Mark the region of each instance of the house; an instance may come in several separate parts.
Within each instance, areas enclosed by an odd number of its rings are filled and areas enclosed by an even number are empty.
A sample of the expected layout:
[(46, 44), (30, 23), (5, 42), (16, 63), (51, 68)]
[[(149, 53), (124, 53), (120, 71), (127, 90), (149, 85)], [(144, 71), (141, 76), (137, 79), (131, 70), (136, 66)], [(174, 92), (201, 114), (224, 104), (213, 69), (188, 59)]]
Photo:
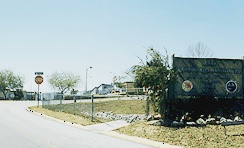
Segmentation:
[(134, 82), (124, 82), (122, 88), (117, 88), (116, 86), (109, 84), (101, 84), (100, 86), (93, 88), (90, 92), (92, 95), (97, 94), (104, 95), (112, 92), (112, 90), (115, 92), (119, 92), (119, 94), (127, 94), (125, 93), (132, 94), (136, 94), (143, 93), (143, 89), (141, 88), (135, 88), (134, 86)]
[(111, 92), (114, 88), (114, 86), (110, 84), (102, 84), (99, 86), (94, 88), (90, 91), (92, 95), (93, 94), (97, 94), (104, 95), (110, 93), (111, 93)]
[(127, 93), (125, 94), (135, 95), (144, 94), (143, 89), (144, 88), (135, 88), (135, 83), (133, 82), (124, 82), (123, 86), (124, 84), (123, 92)]
[(31, 92), (23, 91), (24, 99), (25, 100), (33, 100), (37, 99), (37, 94), (35, 92)]
[(128, 93), (129, 92), (135, 92), (134, 82), (124, 82), (125, 91)]

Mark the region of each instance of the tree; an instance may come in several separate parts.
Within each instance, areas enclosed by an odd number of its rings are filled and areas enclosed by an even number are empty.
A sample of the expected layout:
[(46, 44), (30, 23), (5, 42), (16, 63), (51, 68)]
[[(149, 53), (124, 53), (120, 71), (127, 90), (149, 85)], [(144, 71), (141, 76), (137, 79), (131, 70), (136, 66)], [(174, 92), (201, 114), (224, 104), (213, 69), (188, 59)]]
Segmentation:
[(80, 81), (80, 77), (73, 74), (69, 72), (62, 72), (60, 73), (56, 72), (52, 74), (48, 80), (49, 84), (55, 89), (57, 90), (62, 94), (66, 93), (67, 91), (72, 89), (73, 88), (77, 86)]
[(8, 70), (4, 70), (0, 71), (0, 90), (3, 94), (4, 95), (4, 99), (7, 99), (7, 94), (11, 91), (15, 91), (19, 89), (22, 89), (23, 88), (23, 84), (24, 78), (18, 75), (16, 75), (12, 72), (14, 71)]
[(196, 44), (188, 47), (187, 52), (187, 56), (195, 58), (201, 58), (212, 57), (213, 55), (212, 51), (209, 50), (208, 46), (207, 46), (200, 42), (199, 42)]
[[(143, 87), (147, 89), (148, 90), (146, 94), (149, 100), (149, 104), (151, 104), (153, 108), (155, 113), (160, 113), (164, 119), (164, 117), (166, 109), (165, 102), (167, 98), (168, 85), (171, 77), (174, 71), (170, 68), (168, 55), (164, 56), (160, 54), (160, 53), (152, 48), (149, 49), (146, 57), (147, 59), (145, 63), (144, 63), (142, 59), (140, 65), (136, 65), (132, 67), (132, 72), (134, 73), (134, 77), (135, 85), (138, 87)], [(167, 55), (167, 50), (166, 53)]]

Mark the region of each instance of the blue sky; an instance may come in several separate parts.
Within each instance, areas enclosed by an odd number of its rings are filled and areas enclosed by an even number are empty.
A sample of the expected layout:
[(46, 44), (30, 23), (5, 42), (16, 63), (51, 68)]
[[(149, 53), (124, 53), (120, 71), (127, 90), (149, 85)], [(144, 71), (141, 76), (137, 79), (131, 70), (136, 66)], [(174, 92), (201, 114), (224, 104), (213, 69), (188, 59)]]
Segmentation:
[(92, 66), (93, 68), (88, 70), (88, 90), (103, 83), (111, 83), (113, 75), (121, 75), (132, 66), (141, 62), (137, 57), (145, 58), (147, 48), (152, 47), (164, 54), (164, 48), (166, 48), (169, 55), (186, 56), (188, 47), (195, 44), (200, 41), (209, 47), (213, 52), (213, 57), (220, 58), (229, 58), (240, 59), (244, 54), (244, 8), (244, 2), (223, 0), (208, 1), (188, 0), (180, 1), (170, 0), (166, 1), (162, 0), (109, 0), (105, 1), (71, 0), (0, 0), (0, 70), (7, 69), (11, 69), (17, 74), (23, 75), (25, 79), (24, 89), (30, 91), (37, 91), (37, 86), (34, 81), (34, 72), (39, 71), (44, 72), (44, 82), (40, 87), (40, 91), (47, 92), (53, 91), (47, 82), (47, 77), (54, 72), (68, 71), (81, 76), (82, 82), (77, 89), (81, 91), (85, 90), (85, 72), (88, 67)]

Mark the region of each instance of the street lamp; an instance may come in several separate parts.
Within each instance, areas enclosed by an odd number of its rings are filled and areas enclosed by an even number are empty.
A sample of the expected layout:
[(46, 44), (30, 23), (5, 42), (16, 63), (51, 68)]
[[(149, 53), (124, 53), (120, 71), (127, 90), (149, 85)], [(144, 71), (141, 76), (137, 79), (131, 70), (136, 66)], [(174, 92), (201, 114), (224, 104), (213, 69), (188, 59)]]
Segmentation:
[(87, 72), (89, 68), (93, 68), (91, 67), (90, 67), (86, 69), (86, 84), (85, 89), (85, 93), (87, 93)]

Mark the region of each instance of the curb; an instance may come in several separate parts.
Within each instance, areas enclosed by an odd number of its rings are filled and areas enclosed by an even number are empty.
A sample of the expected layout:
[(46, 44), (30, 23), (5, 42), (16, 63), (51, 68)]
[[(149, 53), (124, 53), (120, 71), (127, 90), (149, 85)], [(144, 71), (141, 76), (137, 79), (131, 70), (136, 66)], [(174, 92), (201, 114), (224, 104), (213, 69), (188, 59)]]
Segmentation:
[(87, 131), (91, 131), (87, 129), (86, 126), (85, 126), (78, 124), (69, 122), (59, 119), (49, 116), (46, 115), (38, 112), (33, 111), (27, 108), (26, 109), (26, 110), (33, 113), (37, 115), (40, 115), (44, 117), (55, 121), (61, 123), (71, 126), (82, 129)]
[[(102, 132), (98, 132), (101, 134), (109, 136), (126, 140), (142, 144), (158, 148), (181, 148), (183, 147), (171, 145), (163, 142), (159, 142), (151, 140), (144, 138), (122, 134), (119, 133), (114, 131), (106, 131)], [(58, 122), (71, 126), (84, 130), (89, 131), (93, 131), (91, 130), (90, 130), (85, 126), (82, 125), (69, 122), (67, 122), (63, 120), (48, 116), (41, 113), (36, 112), (31, 110), (27, 108), (26, 109), (26, 110), (33, 113), (37, 115), (40, 115), (44, 117), (55, 121)]]
[(108, 131), (106, 132), (102, 132), (102, 134), (115, 137), (118, 138), (130, 141), (140, 143), (142, 144), (151, 146), (159, 148), (181, 148), (183, 147), (171, 145), (163, 142), (159, 142), (151, 140), (144, 138), (133, 136), (131, 136), (123, 134), (118, 133), (114, 131)]

